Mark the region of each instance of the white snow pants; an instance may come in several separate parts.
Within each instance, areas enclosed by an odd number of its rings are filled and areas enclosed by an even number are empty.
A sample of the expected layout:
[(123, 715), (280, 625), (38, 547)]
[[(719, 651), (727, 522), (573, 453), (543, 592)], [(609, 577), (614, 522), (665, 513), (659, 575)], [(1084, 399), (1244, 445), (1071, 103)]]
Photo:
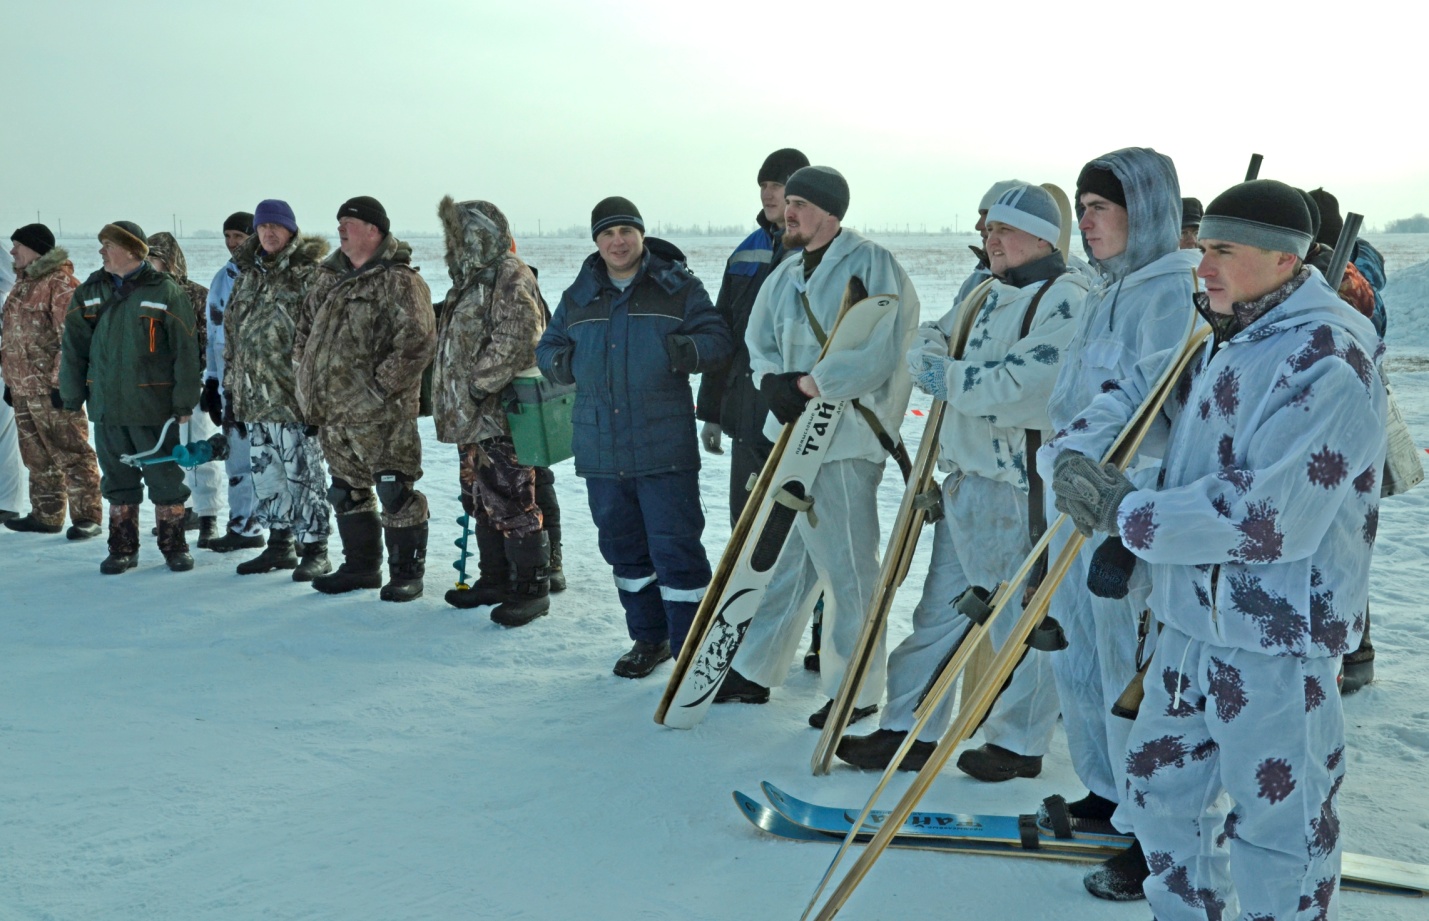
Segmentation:
[[(223, 494), (225, 473), (220, 462), (215, 461), (185, 470), (184, 481), (192, 494), (187, 504), (199, 516), (218, 516), (224, 508)], [(196, 408), (180, 439), (185, 443), (205, 440), (220, 430), (215, 426), (206, 411)]]
[[(881, 728), (907, 732), (915, 722), (913, 711), (939, 669), (972, 627), (972, 622), (953, 607), (953, 600), (972, 584), (991, 590), (1000, 582), (1012, 575), (1030, 552), (1025, 493), (1013, 485), (974, 475), (953, 474), (945, 479), (942, 489), (943, 519), (935, 524), (932, 557), (920, 600), (913, 614), (913, 632), (889, 655), (888, 702), (880, 722)], [(1058, 702), (1048, 653), (1029, 648), (1007, 688), (1001, 693), (982, 728), (985, 740), (1022, 755), (1045, 755), (1058, 717)], [(936, 742), (949, 726), (956, 696), (949, 692), (920, 733), (921, 740)], [(1021, 611), (1020, 603), (1007, 607), (990, 628), (995, 647), (1000, 650)]]
[(262, 529), (257, 519), (257, 501), (253, 485), (249, 438), (238, 433), (236, 427), (227, 433), (228, 455), (224, 462), (225, 471), (228, 481), (229, 531), (245, 536), (261, 534)]
[(27, 497), (28, 475), (19, 450), (18, 432), (12, 407), (0, 400), (0, 510), (23, 512), (28, 505)]
[(1200, 921), (1212, 917), (1306, 921), (1336, 918), (1341, 854), (1336, 798), (1345, 773), (1344, 721), (1335, 680), (1341, 658), (1274, 656), (1195, 641), (1174, 628), (1163, 626), (1146, 685), (1146, 696), (1131, 733), (1126, 757), (1127, 789), (1114, 819), (1119, 828), (1128, 812), (1152, 871), (1144, 890), (1159, 921)]
[[(799, 513), (732, 665), (742, 676), (765, 686), (782, 686), (798, 649), (811, 611), (804, 602), (820, 580), (825, 587), (819, 684), (823, 695), (831, 699), (836, 696), (861, 629), (878, 576), (880, 540), (876, 495), (884, 465), (861, 459), (825, 462), (810, 489), (818, 524), (812, 527), (806, 514)], [(882, 699), (886, 670), (886, 645), (881, 635), (856, 705), (869, 706)]]

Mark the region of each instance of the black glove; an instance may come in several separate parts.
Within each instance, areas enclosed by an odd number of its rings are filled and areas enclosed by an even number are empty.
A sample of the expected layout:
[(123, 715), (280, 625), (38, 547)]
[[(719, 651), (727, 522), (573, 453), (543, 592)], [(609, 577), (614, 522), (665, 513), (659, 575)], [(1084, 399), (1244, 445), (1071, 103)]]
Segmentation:
[(573, 356), (575, 346), (571, 345), (562, 350), (554, 357), (549, 377), (553, 383), (568, 385), (576, 383), (572, 367)]
[(319, 426), (310, 424), (305, 426), (304, 433), (306, 438), (316, 438), (319, 434)]
[(798, 387), (796, 382), (808, 372), (795, 371), (778, 374), (766, 374), (761, 381), (760, 390), (776, 419), (782, 424), (790, 424), (796, 422), (802, 414), (810, 399)]
[(57, 389), (51, 389), (50, 394), (50, 401), (53, 408), (58, 409), (64, 409), (65, 407), (60, 391)]
[(205, 381), (204, 388), (199, 404), (200, 409), (205, 410), (215, 425), (221, 426), (223, 422), (223, 400), (220, 390), (219, 382), (215, 379), (209, 379)]
[(678, 374), (690, 374), (695, 372), (698, 367), (699, 357), (698, 350), (693, 340), (688, 336), (680, 334), (670, 334), (665, 339), (665, 348), (670, 360), (671, 372)]
[(10, 387), (6, 385), (3, 391), (3, 401), (5, 404), (13, 407), (13, 400)]

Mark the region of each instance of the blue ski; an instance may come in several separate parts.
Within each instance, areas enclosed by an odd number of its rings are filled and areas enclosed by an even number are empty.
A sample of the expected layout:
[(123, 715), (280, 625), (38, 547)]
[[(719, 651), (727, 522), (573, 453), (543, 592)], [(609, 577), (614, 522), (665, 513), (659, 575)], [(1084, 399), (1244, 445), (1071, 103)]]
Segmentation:
[[(1103, 860), (1125, 847), (1132, 839), (1121, 835), (1073, 833), (1072, 838), (1058, 838), (1036, 824), (1035, 816), (1005, 816), (914, 812), (892, 841), (892, 847), (1093, 862)], [(774, 808), (770, 809), (742, 793), (735, 793), (736, 803), (750, 823), (770, 834), (791, 840), (841, 842), (860, 811), (817, 805), (792, 796), (765, 781), (761, 786)], [(1342, 855), (1342, 886), (1348, 890), (1416, 897), (1429, 896), (1429, 866), (1347, 852)], [(887, 812), (873, 812), (858, 840), (870, 840)]]

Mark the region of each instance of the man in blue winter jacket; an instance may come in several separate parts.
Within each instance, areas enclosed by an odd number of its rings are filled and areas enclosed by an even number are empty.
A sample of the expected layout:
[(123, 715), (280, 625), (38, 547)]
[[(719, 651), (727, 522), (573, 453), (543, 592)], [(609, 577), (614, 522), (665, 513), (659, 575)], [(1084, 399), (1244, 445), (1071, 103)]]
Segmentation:
[(548, 379), (577, 385), (572, 444), (577, 475), (585, 479), (602, 555), (612, 567), (633, 647), (615, 663), (616, 676), (642, 678), (680, 649), (712, 573), (701, 540), (704, 522), (698, 487), (699, 455), (689, 375), (721, 367), (732, 351), (731, 335), (699, 280), (687, 269), (682, 251), (667, 242), (645, 237), (643, 218), (630, 200), (611, 196), (594, 208), (590, 225), (598, 251), (587, 258), (574, 282), (565, 292), (537, 347), (538, 366)]

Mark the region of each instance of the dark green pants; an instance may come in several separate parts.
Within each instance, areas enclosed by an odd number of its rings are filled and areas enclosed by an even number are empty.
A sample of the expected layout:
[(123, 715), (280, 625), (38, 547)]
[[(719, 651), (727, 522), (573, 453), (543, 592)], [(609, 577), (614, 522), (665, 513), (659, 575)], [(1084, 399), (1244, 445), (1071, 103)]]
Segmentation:
[[(95, 424), (95, 446), (101, 470), (101, 492), (104, 499), (112, 505), (138, 505), (143, 502), (145, 486), (154, 505), (182, 504), (191, 494), (184, 482), (184, 469), (172, 462), (136, 467), (120, 461), (120, 455), (141, 453), (153, 448), (163, 426), (130, 426)], [(151, 457), (168, 455), (188, 426), (176, 422), (170, 429), (160, 449)]]

